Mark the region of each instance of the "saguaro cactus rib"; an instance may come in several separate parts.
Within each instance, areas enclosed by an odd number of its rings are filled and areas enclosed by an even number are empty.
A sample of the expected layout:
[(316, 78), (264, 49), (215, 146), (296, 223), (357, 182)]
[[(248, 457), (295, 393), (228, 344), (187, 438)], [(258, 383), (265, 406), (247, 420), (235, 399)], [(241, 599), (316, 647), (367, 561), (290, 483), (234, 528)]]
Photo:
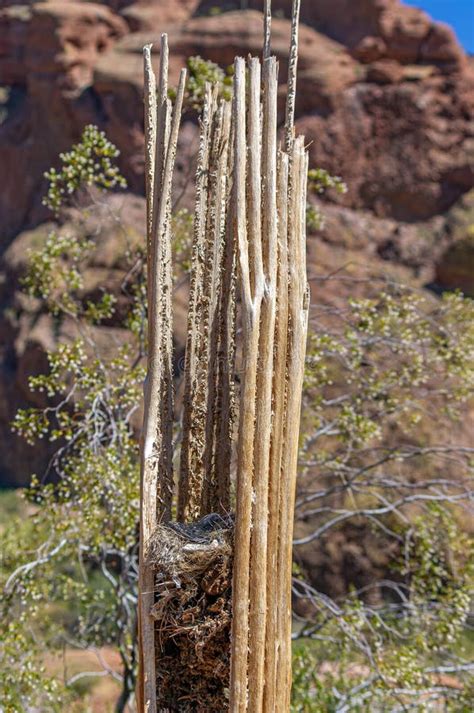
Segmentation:
[(194, 218), (194, 230), (190, 279), (190, 293), (188, 315), (188, 326), (184, 375), (184, 396), (182, 426), (182, 437), (178, 502), (178, 519), (185, 521), (199, 513), (199, 496), (202, 486), (201, 479), (203, 475), (202, 464), (199, 464), (196, 452), (202, 445), (203, 434), (196, 434), (195, 413), (197, 409), (202, 409), (202, 404), (196, 403), (195, 392), (199, 366), (198, 361), (202, 339), (203, 279), (205, 260), (205, 234), (207, 218), (208, 188), (208, 179), (212, 118), (214, 104), (210, 85), (206, 85), (203, 111), (201, 122), (200, 142), (196, 178), (196, 192)]
[(281, 636), (278, 629), (278, 581), (277, 566), (278, 562), (280, 497), (282, 456), (287, 387), (288, 297), (289, 282), (288, 277), (288, 155), (280, 152), (278, 158), (278, 180), (277, 195), (278, 217), (278, 250), (277, 307), (274, 346), (273, 379), (273, 415), (269, 475), (268, 510), (268, 548), (266, 582), (267, 586), (267, 617), (265, 663), (265, 685), (263, 707), (264, 713), (273, 713), (276, 709), (276, 683), (278, 654), (281, 644)]
[(292, 11), (292, 17), (290, 47), (288, 73), (287, 95), (285, 121), (285, 148), (287, 153), (291, 155), (293, 140), (294, 142), (294, 126), (296, 98), (298, 50), (299, 20), (300, 16), (301, 0), (293, 0)]
[(255, 429), (253, 490), (255, 498), (252, 521), (250, 585), (249, 691), (249, 710), (261, 710), (264, 685), (265, 642), (267, 609), (267, 585), (266, 581), (267, 565), (268, 495), (270, 449), (272, 418), (273, 354), (276, 307), (277, 255), (278, 248), (276, 187), (277, 183), (277, 111), (278, 65), (274, 56), (264, 60), (263, 73), (263, 116), (262, 157), (263, 211), (261, 245), (264, 285), (261, 308), (256, 391), (256, 422)]
[[(222, 354), (222, 341), (228, 333), (227, 315), (222, 313), (225, 303), (224, 293), (229, 290), (232, 268), (228, 277), (224, 273), (224, 257), (226, 250), (226, 239), (232, 239), (226, 232), (226, 206), (229, 197), (227, 191), (228, 178), (227, 174), (230, 122), (230, 106), (227, 102), (219, 101), (215, 122), (214, 141), (216, 149), (211, 164), (211, 193), (215, 196), (212, 206), (213, 216), (210, 228), (211, 241), (209, 263), (210, 269), (207, 329), (208, 352), (207, 369), (207, 400), (204, 466), (206, 475), (203, 488), (201, 503), (201, 515), (211, 512), (227, 512), (229, 507), (229, 482), (226, 490), (224, 482), (229, 481), (228, 472), (230, 460), (228, 466), (220, 459), (219, 468), (225, 468), (227, 472), (219, 472), (218, 463), (218, 453), (226, 447), (220, 440), (221, 435), (220, 424), (222, 417), (222, 401), (226, 398), (227, 380), (225, 372), (232, 368), (232, 361), (228, 363), (229, 356), (226, 351)], [(226, 359), (227, 363), (221, 363), (220, 359)]]
[(278, 566), (277, 571), (277, 596), (279, 611), (278, 625), (280, 641), (276, 698), (280, 702), (282, 712), (289, 710), (291, 685), (291, 581), (293, 526), (299, 435), (299, 425), (308, 321), (308, 291), (306, 274), (305, 241), (306, 236), (305, 223), (306, 186), (308, 162), (303, 139), (299, 137), (294, 144), (291, 160), (291, 189), (289, 207), (288, 235), (289, 297), (288, 344), (287, 353), (287, 398), (284, 428), (284, 443), (281, 474), (281, 481)]
[[(195, 227), (192, 261), (184, 394), (183, 432), (181, 452), (178, 518), (185, 520), (192, 520), (213, 510), (222, 510), (229, 506), (229, 482), (230, 454), (221, 462), (224, 472), (218, 474), (216, 462), (217, 453), (230, 446), (229, 437), (225, 438), (227, 446), (220, 442), (220, 405), (223, 398), (230, 405), (230, 393), (226, 397), (224, 384), (230, 381), (223, 376), (223, 365), (217, 361), (224, 340), (233, 350), (233, 309), (229, 310), (231, 303), (232, 285), (227, 278), (223, 280), (224, 257), (229, 266), (232, 281), (233, 248), (229, 254), (228, 241), (232, 242), (232, 234), (228, 231), (227, 208), (229, 200), (228, 185), (230, 118), (230, 106), (218, 97), (217, 90), (206, 86), (196, 184)], [(223, 490), (223, 481), (227, 482), (227, 491)], [(221, 493), (217, 494), (219, 480)]]
[(247, 710), (247, 676), (248, 654), (250, 538), (252, 502), (253, 454), (255, 430), (255, 395), (261, 296), (263, 289), (260, 278), (256, 277), (255, 296), (252, 295), (249, 261), (249, 237), (247, 233), (246, 204), (246, 166), (247, 162), (246, 131), (246, 104), (245, 63), (242, 58), (236, 58), (234, 68), (234, 92), (233, 115), (235, 124), (234, 133), (233, 214), (232, 221), (237, 244), (242, 305), (243, 338), (247, 347), (243, 358), (237, 454), (236, 512), (234, 550), (233, 595), (233, 612), (231, 646), (230, 706), (233, 713), (242, 713)]
[(215, 460), (216, 482), (212, 509), (218, 512), (229, 513), (231, 506), (230, 497), (232, 452), (236, 417), (235, 380), (235, 333), (236, 303), (235, 299), (236, 287), (236, 262), (235, 237), (232, 232), (231, 220), (227, 218), (232, 192), (233, 153), (232, 148), (233, 142), (231, 118), (231, 103), (227, 102), (225, 107), (224, 124), (224, 139), (226, 144), (223, 150), (226, 156), (226, 168), (227, 174), (222, 196), (223, 226), (222, 225), (224, 245), (222, 253), (221, 278), (221, 291), (218, 309), (219, 326), (217, 364), (216, 429)]
[[(218, 99), (217, 89), (206, 86), (198, 164), (184, 394), (183, 431), (177, 505), (178, 520), (184, 522), (230, 508), (231, 447), (236, 451), (234, 548), (230, 658), (229, 710), (233, 713), (289, 713), (291, 678), (291, 577), (293, 522), (301, 398), (308, 310), (305, 252), (306, 181), (308, 161), (303, 139), (294, 139), (294, 120), (299, 0), (294, 0), (284, 150), (277, 148), (278, 62), (270, 56), (271, 2), (265, 1), (263, 84), (259, 59), (249, 59), (247, 83), (245, 60), (235, 59), (234, 92), (232, 107)], [(158, 130), (153, 125), (153, 98), (146, 95), (147, 159), (147, 192), (153, 208), (148, 214), (150, 328), (149, 377), (146, 385), (142, 480), (142, 503), (140, 579), (140, 632), (143, 678), (141, 711), (155, 711), (153, 660), (153, 634), (147, 614), (154, 600), (153, 581), (143, 564), (143, 547), (154, 523), (171, 517), (173, 498), (172, 448), (170, 192), (184, 84), (183, 75), (173, 116), (167, 95), (167, 41), (163, 39), (157, 110)], [(233, 431), (236, 291), (241, 298), (242, 354), (239, 420), (237, 439)], [(154, 84), (149, 51), (145, 50), (146, 91)], [(157, 595), (155, 614), (167, 603)], [(170, 689), (160, 701), (171, 700), (174, 692)], [(158, 658), (160, 681), (166, 672)]]
[(172, 401), (172, 386), (170, 373), (172, 328), (167, 290), (171, 291), (170, 276), (171, 261), (170, 247), (165, 244), (170, 238), (169, 226), (171, 186), (185, 83), (185, 69), (181, 75), (173, 119), (169, 123), (170, 105), (167, 96), (167, 41), (163, 36), (160, 66), (160, 95), (157, 110), (157, 118), (154, 117), (154, 100), (152, 96), (156, 91), (149, 48), (144, 49), (145, 85), (147, 164), (147, 219), (149, 253), (148, 266), (149, 321), (148, 328), (148, 370), (145, 388), (145, 401), (141, 456), (141, 506), (140, 529), (139, 597), (140, 676), (137, 695), (140, 708), (147, 713), (156, 713), (156, 701), (154, 623), (149, 614), (154, 602), (154, 576), (144, 562), (144, 551), (159, 519), (170, 516), (172, 495), (172, 474), (168, 463), (171, 451), (170, 431), (172, 423), (170, 412)]

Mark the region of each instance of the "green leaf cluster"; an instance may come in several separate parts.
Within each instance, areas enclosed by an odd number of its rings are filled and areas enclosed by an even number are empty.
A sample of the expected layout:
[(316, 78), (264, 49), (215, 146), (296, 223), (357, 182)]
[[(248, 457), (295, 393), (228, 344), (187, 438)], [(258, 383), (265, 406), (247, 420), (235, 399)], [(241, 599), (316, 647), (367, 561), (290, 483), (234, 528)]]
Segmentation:
[(217, 64), (209, 60), (205, 60), (201, 57), (197, 55), (188, 58), (187, 62), (188, 74), (186, 89), (185, 104), (190, 108), (198, 111), (202, 109), (206, 89), (206, 85), (218, 86), (219, 96), (228, 101), (232, 98), (233, 75), (233, 67), (229, 67), (225, 71)]
[(60, 170), (53, 168), (44, 174), (49, 182), (48, 190), (43, 202), (51, 210), (57, 214), (65, 201), (81, 188), (96, 186), (101, 189), (107, 190), (117, 187), (126, 187), (126, 182), (113, 160), (119, 156), (119, 151), (95, 125), (87, 125), (84, 130), (80, 142), (72, 147), (70, 151), (60, 154), (62, 166)]

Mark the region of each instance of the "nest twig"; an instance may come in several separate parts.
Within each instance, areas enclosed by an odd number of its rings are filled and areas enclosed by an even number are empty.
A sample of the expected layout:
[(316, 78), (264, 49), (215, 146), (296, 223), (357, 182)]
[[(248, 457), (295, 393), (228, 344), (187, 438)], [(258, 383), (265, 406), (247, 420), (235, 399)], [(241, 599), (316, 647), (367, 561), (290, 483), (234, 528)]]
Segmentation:
[(155, 602), (151, 613), (155, 620), (157, 695), (157, 710), (163, 713), (189, 713), (197, 711), (224, 713), (228, 708), (228, 696), (230, 656), (231, 593), (233, 542), (233, 518), (212, 514), (193, 524), (167, 523), (157, 527), (148, 545), (146, 556), (147, 565), (153, 570), (155, 577)]

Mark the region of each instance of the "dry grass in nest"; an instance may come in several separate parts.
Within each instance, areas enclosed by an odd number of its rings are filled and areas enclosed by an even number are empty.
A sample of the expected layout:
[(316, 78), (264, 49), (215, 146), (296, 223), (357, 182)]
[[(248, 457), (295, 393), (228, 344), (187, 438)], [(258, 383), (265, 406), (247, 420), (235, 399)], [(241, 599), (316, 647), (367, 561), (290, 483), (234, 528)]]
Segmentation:
[(224, 713), (228, 708), (228, 694), (230, 663), (231, 592), (233, 541), (233, 518), (210, 514), (198, 522), (189, 525), (170, 523), (158, 526), (148, 548), (146, 559), (155, 572), (156, 595), (152, 613), (156, 621), (157, 710), (161, 713), (189, 712)]

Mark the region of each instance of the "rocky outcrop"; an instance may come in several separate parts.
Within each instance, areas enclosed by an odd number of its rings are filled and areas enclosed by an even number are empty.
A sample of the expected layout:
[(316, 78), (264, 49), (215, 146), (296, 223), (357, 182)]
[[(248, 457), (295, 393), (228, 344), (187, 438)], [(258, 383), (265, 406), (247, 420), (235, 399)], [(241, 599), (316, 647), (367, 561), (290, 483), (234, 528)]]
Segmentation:
[(0, 85), (11, 85), (5, 108), (6, 118), (0, 126), (0, 162), (4, 179), (0, 196), (0, 214), (2, 218), (2, 241), (9, 239), (25, 224), (38, 222), (47, 215), (41, 208), (44, 171), (56, 161), (55, 157), (79, 137), (85, 123), (97, 119), (100, 112), (93, 86), (93, 72), (99, 56), (108, 51), (115, 42), (127, 32), (126, 23), (106, 6), (93, 3), (59, 2), (36, 3), (30, 6), (11, 6), (0, 12), (0, 37), (6, 38), (0, 53)]
[[(408, 221), (425, 220), (447, 209), (474, 184), (473, 76), (451, 31), (419, 11), (403, 6), (396, 0), (367, 0), (356, 5), (344, 0), (303, 4), (303, 21), (300, 36), (299, 92), (297, 109), (301, 129), (309, 137), (313, 162), (343, 176), (350, 187), (342, 205), (371, 210), (377, 215)], [(4, 242), (26, 225), (33, 225), (46, 217), (40, 199), (44, 187), (43, 172), (57, 160), (57, 155), (77, 139), (86, 122), (103, 127), (122, 152), (122, 167), (132, 190), (143, 193), (142, 70), (141, 49), (146, 41), (157, 41), (162, 29), (170, 31), (173, 77), (187, 56), (199, 53), (226, 67), (236, 54), (259, 53), (263, 17), (255, 9), (209, 16), (207, 4), (193, 0), (105, 4), (52, 0), (31, 5), (10, 5), (0, 11), (0, 84), (11, 87), (1, 113), (7, 117), (0, 126), (0, 160), (7, 176), (0, 198)], [(285, 76), (288, 54), (289, 20), (276, 16), (273, 23), (273, 48), (280, 59), (280, 75)], [(274, 2), (275, 13), (289, 14), (290, 1)]]
[(137, 2), (130, 4), (122, 10), (121, 15), (126, 21), (129, 27), (132, 32), (143, 31), (155, 31), (159, 28), (161, 32), (166, 31), (172, 27), (189, 19), (196, 11), (199, 5), (199, 0), (161, 0), (159, 3), (154, 0), (139, 0)]
[(341, 201), (350, 207), (370, 209), (377, 215), (408, 221), (425, 220), (446, 210), (474, 185), (474, 77), (467, 73), (456, 77), (433, 76), (421, 81), (406, 80), (381, 85), (364, 81), (347, 88), (340, 96), (337, 108), (329, 117), (314, 115), (302, 118), (297, 128), (311, 140), (311, 162), (344, 177), (349, 189)]
[[(348, 47), (358, 59), (369, 61), (374, 59), (389, 58), (405, 63), (423, 62), (436, 64), (448, 72), (465, 65), (465, 56), (451, 28), (443, 23), (433, 21), (426, 13), (416, 8), (406, 6), (396, 0), (318, 0), (318, 2), (302, 2), (301, 19), (305, 23)], [(292, 0), (274, 0), (272, 4), (275, 13), (281, 13), (287, 17), (291, 16)], [(204, 0), (200, 5), (200, 12), (207, 12), (215, 3), (211, 0)], [(250, 0), (249, 7), (261, 9), (260, 0)], [(230, 8), (239, 6), (239, 2), (224, 2), (223, 6)]]
[(444, 289), (459, 289), (466, 295), (474, 298), (474, 229), (466, 237), (452, 245), (442, 256), (436, 267), (436, 272), (435, 281), (436, 285)]
[(127, 32), (126, 23), (105, 5), (85, 2), (53, 0), (29, 5), (14, 5), (0, 11), (0, 26), (5, 43), (0, 52), (0, 75), (2, 84), (25, 85), (32, 94), (44, 95), (46, 89), (45, 85), (49, 84), (67, 94), (78, 93), (92, 83), (93, 71), (99, 55), (109, 50), (115, 41)]

